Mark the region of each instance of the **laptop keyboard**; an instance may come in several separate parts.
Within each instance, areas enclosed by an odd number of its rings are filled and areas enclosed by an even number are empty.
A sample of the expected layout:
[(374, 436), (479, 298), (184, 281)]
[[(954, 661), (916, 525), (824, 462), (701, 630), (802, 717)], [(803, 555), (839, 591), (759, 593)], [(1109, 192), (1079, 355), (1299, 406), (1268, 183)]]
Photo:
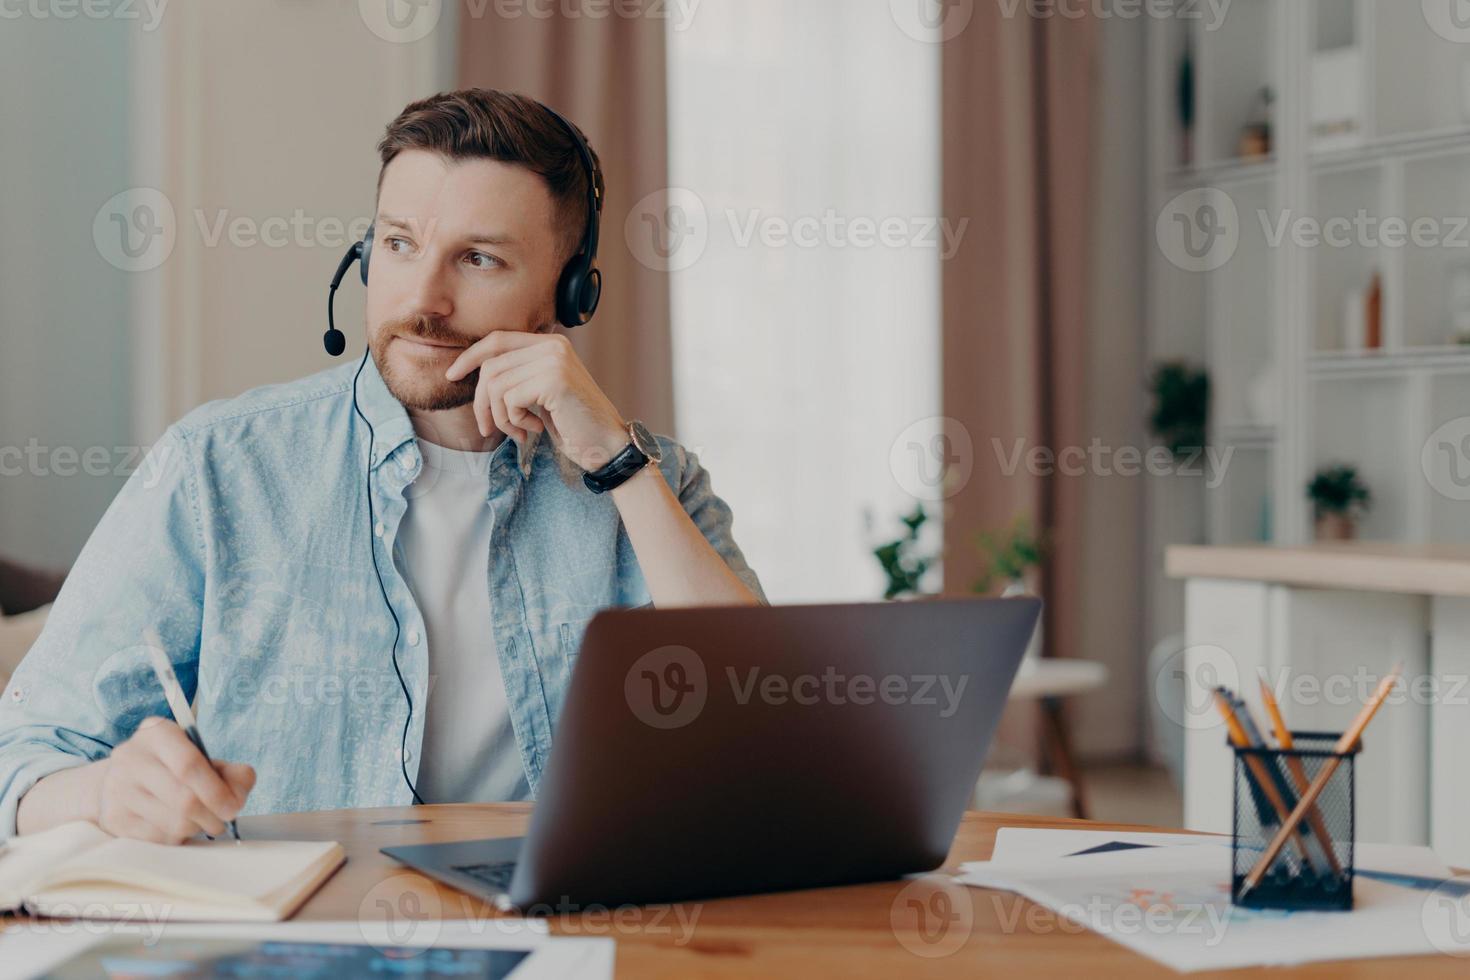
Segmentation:
[(453, 866), (453, 870), (481, 882), (497, 891), (503, 892), (508, 890), (516, 865), (513, 861), (500, 863)]

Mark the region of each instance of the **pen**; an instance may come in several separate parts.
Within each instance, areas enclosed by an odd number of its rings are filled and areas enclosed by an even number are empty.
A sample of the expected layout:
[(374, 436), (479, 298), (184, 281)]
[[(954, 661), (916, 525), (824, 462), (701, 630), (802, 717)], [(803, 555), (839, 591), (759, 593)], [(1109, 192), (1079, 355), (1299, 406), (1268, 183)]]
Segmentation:
[[(1255, 786), (1275, 811), (1279, 821), (1285, 821), (1290, 811), (1277, 786), (1273, 783), (1262, 759), (1257, 755), (1246, 753), (1242, 757), (1253, 777)], [(1240, 748), (1254, 748), (1234, 708), (1232, 694), (1227, 688), (1217, 687), (1214, 692), (1216, 703), (1226, 723), (1231, 743)], [(1297, 845), (1305, 865), (1312, 866), (1306, 832), (1298, 831)], [(1269, 812), (1263, 808), (1263, 817)]]
[[(187, 699), (167, 657), (160, 639), (155, 629), (148, 627), (145, 631), (144, 638), (152, 667), (162, 688), (174, 719), (207, 762), (212, 762), (197, 728), (197, 723)], [(229, 829), (236, 843), (242, 841), (234, 819), (228, 822)]]

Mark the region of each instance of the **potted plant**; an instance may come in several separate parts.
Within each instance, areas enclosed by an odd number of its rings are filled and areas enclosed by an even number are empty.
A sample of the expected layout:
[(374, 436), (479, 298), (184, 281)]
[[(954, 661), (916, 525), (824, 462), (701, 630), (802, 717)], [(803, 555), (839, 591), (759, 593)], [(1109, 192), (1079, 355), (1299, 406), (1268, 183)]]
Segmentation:
[(1356, 467), (1346, 464), (1333, 464), (1317, 471), (1307, 488), (1307, 494), (1313, 505), (1317, 540), (1350, 540), (1356, 537), (1357, 522), (1361, 515), (1372, 507), (1371, 491), (1360, 478)]
[(1030, 570), (1039, 566), (1045, 548), (1042, 536), (1034, 531), (1027, 517), (1020, 516), (999, 531), (983, 530), (976, 535), (977, 546), (985, 560), (984, 570), (972, 586), (972, 591), (983, 594), (990, 592), (998, 581), (1006, 583), (1002, 594), (1008, 596), (1027, 592), (1026, 577)]
[(934, 557), (917, 553), (921, 528), (929, 518), (920, 502), (911, 514), (900, 519), (905, 531), (896, 539), (879, 545), (872, 550), (887, 579), (883, 599), (890, 600), (921, 595), (921, 581), (933, 565)]
[(1149, 420), (1151, 431), (1177, 458), (1201, 451), (1205, 445), (1210, 392), (1210, 382), (1206, 372), (1183, 361), (1170, 361), (1156, 365), (1150, 377), (1150, 388), (1154, 400)]

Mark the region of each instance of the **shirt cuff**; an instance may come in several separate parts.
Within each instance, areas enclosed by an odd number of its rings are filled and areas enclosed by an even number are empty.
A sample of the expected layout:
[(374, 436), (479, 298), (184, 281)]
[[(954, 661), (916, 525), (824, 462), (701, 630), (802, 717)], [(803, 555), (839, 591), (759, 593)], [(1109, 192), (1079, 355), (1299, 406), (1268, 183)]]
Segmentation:
[(17, 813), (21, 797), (43, 778), (62, 770), (91, 763), (90, 758), (38, 747), (22, 758), (18, 765), (6, 759), (6, 768), (10, 770), (9, 778), (4, 781), (4, 791), (0, 795), (0, 841), (6, 840), (17, 835)]

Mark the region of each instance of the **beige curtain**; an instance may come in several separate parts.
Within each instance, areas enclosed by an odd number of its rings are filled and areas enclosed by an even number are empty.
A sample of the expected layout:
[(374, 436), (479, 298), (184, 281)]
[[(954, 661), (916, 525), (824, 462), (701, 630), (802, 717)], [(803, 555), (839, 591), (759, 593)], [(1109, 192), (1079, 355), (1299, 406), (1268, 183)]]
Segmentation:
[(952, 223), (970, 216), (973, 224), (957, 255), (943, 266), (943, 412), (968, 428), (975, 450), (974, 476), (952, 499), (946, 515), (944, 576), (947, 592), (967, 592), (982, 565), (974, 540), (977, 529), (1002, 527), (1018, 515), (1027, 515), (1050, 539), (1049, 553), (1036, 585), (1046, 600), (1046, 654), (1102, 660), (1114, 669), (1113, 689), (1096, 699), (1094, 727), (1112, 731), (1111, 744), (1137, 747), (1137, 638), (1114, 629), (1102, 636), (1096, 610), (1120, 602), (1136, 624), (1138, 604), (1136, 555), (1125, 548), (1109, 574), (1097, 575), (1106, 541), (1137, 539), (1136, 494), (1097, 496), (1100, 476), (1067, 476), (1022, 464), (1011, 471), (1016, 449), (1087, 447), (1095, 434), (1109, 439), (1115, 427), (1099, 425), (1110, 413), (1135, 412), (1137, 405), (1108, 404), (1090, 364), (1096, 345), (1104, 342), (1091, 331), (1093, 226), (1098, 25), (1093, 18), (1005, 16), (998, 5), (976, 4), (971, 24), (944, 45), (942, 73), (942, 207)]
[(590, 371), (625, 417), (643, 419), (655, 432), (674, 433), (668, 274), (639, 265), (624, 241), (624, 220), (636, 201), (667, 186), (667, 123), (665, 77), (664, 18), (652, 16), (563, 17), (497, 16), (495, 5), (483, 6), (483, 17), (461, 12), (458, 82), (462, 87), (486, 87), (522, 92), (557, 109), (581, 127), (599, 157), (607, 184), (598, 261), (604, 277), (604, 292), (593, 322), (568, 333)]

